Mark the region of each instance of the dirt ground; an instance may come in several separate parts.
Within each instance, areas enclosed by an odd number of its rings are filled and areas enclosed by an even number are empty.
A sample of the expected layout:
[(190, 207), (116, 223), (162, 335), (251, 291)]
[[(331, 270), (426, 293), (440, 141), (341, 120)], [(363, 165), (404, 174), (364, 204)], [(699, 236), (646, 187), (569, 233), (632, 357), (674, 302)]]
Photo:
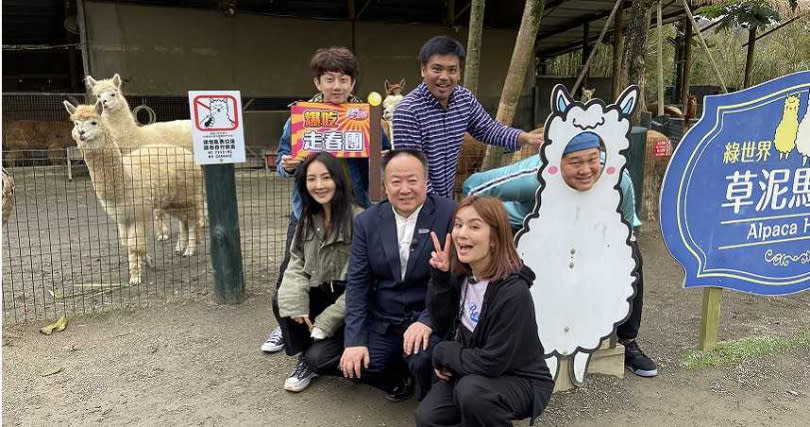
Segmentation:
[[(217, 306), (201, 291), (186, 299), (139, 309), (127, 309), (73, 318), (66, 331), (48, 337), (37, 332), (41, 323), (3, 326), (3, 424), (11, 425), (75, 424), (337, 426), (410, 426), (417, 401), (389, 404), (380, 392), (336, 378), (319, 378), (302, 394), (285, 393), (281, 385), (294, 366), (293, 358), (259, 352), (259, 345), (273, 325), (269, 292), (251, 286), (249, 299), (240, 306)], [(640, 240), (645, 259), (645, 308), (639, 343), (659, 364), (661, 375), (649, 380), (628, 373), (624, 379), (593, 375), (585, 387), (554, 395), (539, 425), (678, 425), (769, 425), (792, 426), (806, 425), (810, 412), (810, 349), (804, 348), (728, 366), (687, 371), (678, 364), (681, 356), (695, 347), (698, 334), (702, 291), (681, 289), (682, 271), (671, 259), (653, 225), (643, 232)], [(769, 298), (726, 292), (722, 304), (722, 341), (757, 336), (788, 336), (810, 327), (810, 293)]]

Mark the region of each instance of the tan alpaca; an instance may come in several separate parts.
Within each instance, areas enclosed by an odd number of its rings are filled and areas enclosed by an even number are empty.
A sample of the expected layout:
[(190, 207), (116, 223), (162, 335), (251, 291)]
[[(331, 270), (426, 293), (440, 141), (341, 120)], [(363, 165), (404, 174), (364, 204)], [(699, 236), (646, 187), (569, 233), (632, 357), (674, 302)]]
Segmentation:
[(97, 198), (109, 216), (115, 220), (118, 226), (120, 243), (127, 249), (130, 275), (129, 283), (133, 286), (142, 282), (142, 267), (147, 255), (146, 242), (146, 232), (149, 226), (153, 209), (158, 208), (180, 219), (181, 227), (175, 251), (184, 256), (192, 256), (196, 249), (198, 229), (197, 225), (202, 199), (200, 191), (202, 180), (201, 170), (194, 163), (192, 153), (179, 147), (165, 144), (150, 144), (123, 155), (101, 118), (102, 104), (74, 106), (67, 101), (63, 101), (74, 125), (72, 134), (86, 162)]
[[(179, 120), (160, 122), (144, 126), (138, 125), (121, 90), (121, 77), (116, 73), (111, 79), (96, 80), (88, 75), (85, 80), (87, 86), (100, 102), (103, 108), (102, 121), (109, 127), (110, 135), (122, 151), (127, 152), (144, 145), (157, 143), (174, 145), (193, 152), (191, 120)], [(156, 239), (160, 241), (169, 239), (169, 231), (162, 212), (159, 208), (155, 213)], [(199, 228), (205, 227), (205, 214), (203, 205), (199, 214)]]

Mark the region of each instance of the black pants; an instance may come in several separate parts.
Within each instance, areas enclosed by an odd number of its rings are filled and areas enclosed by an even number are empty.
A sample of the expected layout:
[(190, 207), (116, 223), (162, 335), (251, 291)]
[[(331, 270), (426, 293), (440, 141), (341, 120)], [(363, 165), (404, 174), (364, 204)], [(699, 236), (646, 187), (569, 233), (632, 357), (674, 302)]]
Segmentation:
[[(285, 342), (285, 350), (288, 355), (294, 355), (302, 353), (311, 368), (317, 373), (323, 375), (339, 375), (339, 362), (344, 349), (344, 335), (342, 326), (334, 335), (322, 340), (313, 340), (310, 336), (310, 332), (306, 324), (300, 324), (285, 316), (279, 323)], [(339, 284), (335, 283), (331, 288), (329, 284), (324, 284), (319, 287), (311, 288), (309, 294), (309, 316), (312, 320), (325, 309), (334, 303), (345, 290), (345, 284)], [(274, 312), (278, 312), (278, 300), (276, 295), (273, 299)]]
[(452, 377), (450, 381), (439, 380), (432, 387), (415, 412), (416, 425), (420, 427), (447, 426), (484, 426), (488, 427), (503, 426), (512, 426), (512, 420), (528, 418), (533, 415), (533, 410), (539, 414), (548, 402), (552, 390), (537, 393), (529, 379), (512, 376), (504, 376), (493, 378), (476, 375), (468, 375), (457, 379)]
[(391, 327), (384, 335), (373, 330), (369, 331), (367, 347), (369, 351), (370, 361), (369, 368), (363, 368), (361, 381), (385, 392), (389, 392), (402, 381), (405, 376), (413, 377), (416, 397), (420, 400), (428, 393), (435, 378), (433, 371), (432, 359), (431, 355), (434, 347), (441, 339), (440, 334), (433, 333), (429, 341), (428, 348), (421, 351), (417, 354), (403, 356), (403, 335), (407, 327)]
[(636, 293), (631, 302), (631, 312), (630, 317), (617, 327), (617, 335), (620, 340), (633, 340), (638, 336), (641, 320), (643, 304), (643, 265), (642, 256), (636, 240), (631, 243), (633, 253), (638, 261), (636, 271), (638, 275), (638, 279), (636, 283)]
[(285, 272), (290, 260), (290, 250), (292, 241), (298, 222), (298, 221), (291, 212), (290, 219), (287, 229), (286, 239), (284, 252), (284, 256), (280, 265), (273, 298), (272, 309), (278, 325), (281, 325), (282, 321), (278, 311), (277, 300), (277, 293), (282, 281)]

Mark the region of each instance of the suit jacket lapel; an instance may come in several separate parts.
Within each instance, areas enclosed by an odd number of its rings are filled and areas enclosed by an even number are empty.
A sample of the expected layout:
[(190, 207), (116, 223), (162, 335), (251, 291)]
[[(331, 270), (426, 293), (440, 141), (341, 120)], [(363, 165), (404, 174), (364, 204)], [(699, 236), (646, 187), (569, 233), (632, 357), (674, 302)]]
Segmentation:
[[(433, 230), (433, 223), (435, 207), (431, 196), (428, 196), (418, 216), (416, 225), (414, 229), (414, 235), (412, 239), (412, 250), (409, 257), (406, 272), (406, 277), (413, 272), (416, 265), (420, 262), (426, 264), (426, 260), (420, 259), (431, 252), (426, 247), (429, 243), (432, 247), (432, 243), (429, 232)], [(430, 230), (426, 233), (420, 233), (420, 230)], [(444, 238), (440, 235), (440, 239)]]
[[(389, 203), (380, 206), (380, 219), (379, 226), (380, 238), (385, 259), (390, 266), (393, 280), (399, 281), (401, 277), (401, 272), (396, 223), (392, 207)], [(377, 250), (371, 246), (368, 250), (371, 251)], [(372, 234), (375, 231), (371, 230)]]

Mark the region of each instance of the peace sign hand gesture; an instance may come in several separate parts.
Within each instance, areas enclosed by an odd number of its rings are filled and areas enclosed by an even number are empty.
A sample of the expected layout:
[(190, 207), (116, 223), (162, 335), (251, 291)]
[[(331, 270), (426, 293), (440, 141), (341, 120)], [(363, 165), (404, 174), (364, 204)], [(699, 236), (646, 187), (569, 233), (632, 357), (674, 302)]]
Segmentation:
[(444, 246), (441, 245), (435, 232), (431, 232), (431, 236), (434, 246), (434, 251), (431, 252), (431, 258), (429, 262), (432, 267), (443, 272), (448, 272), (450, 267), (449, 257), (450, 245), (450, 233), (446, 234)]

